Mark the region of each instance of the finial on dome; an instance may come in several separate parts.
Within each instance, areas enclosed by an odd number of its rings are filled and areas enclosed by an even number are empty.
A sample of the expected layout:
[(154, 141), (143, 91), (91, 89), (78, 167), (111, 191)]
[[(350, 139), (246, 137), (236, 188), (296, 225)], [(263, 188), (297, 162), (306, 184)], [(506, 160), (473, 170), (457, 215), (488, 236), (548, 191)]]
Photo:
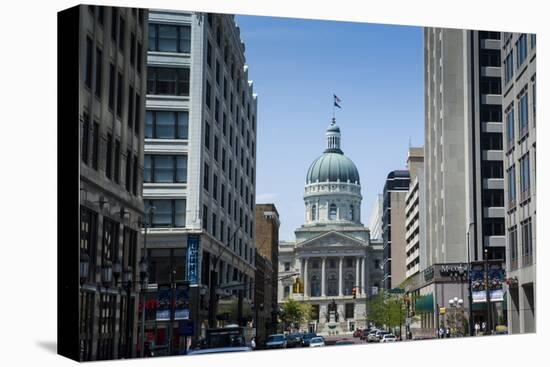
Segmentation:
[(338, 153), (342, 153), (340, 149), (340, 138), (341, 140), (340, 128), (336, 125), (336, 121), (334, 117), (333, 117), (331, 122), (326, 132), (327, 143), (327, 147), (326, 151), (329, 151)]

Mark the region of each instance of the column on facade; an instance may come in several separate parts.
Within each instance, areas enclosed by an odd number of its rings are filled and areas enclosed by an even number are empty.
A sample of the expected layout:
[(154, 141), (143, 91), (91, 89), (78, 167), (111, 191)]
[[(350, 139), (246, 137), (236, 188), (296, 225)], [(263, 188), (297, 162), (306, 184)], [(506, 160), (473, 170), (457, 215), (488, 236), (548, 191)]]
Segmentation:
[(363, 285), (362, 289), (362, 293), (363, 295), (367, 295), (368, 291), (367, 269), (366, 265), (367, 261), (367, 257), (364, 257), (363, 260), (363, 264), (362, 268), (363, 272), (362, 281)]
[(344, 257), (340, 257), (339, 260), (339, 269), (338, 288), (338, 295), (341, 296), (343, 295), (343, 265)]
[(361, 277), (359, 274), (359, 263), (361, 260), (361, 259), (358, 255), (355, 259), (355, 284), (360, 287), (361, 287), (361, 283), (360, 279)]
[(304, 292), (304, 296), (307, 296), (309, 286), (308, 281), (308, 259), (306, 256), (303, 261), (303, 272)]
[(321, 270), (321, 296), (325, 296), (326, 295), (325, 286), (326, 285), (325, 280), (325, 267), (326, 257), (322, 257)]

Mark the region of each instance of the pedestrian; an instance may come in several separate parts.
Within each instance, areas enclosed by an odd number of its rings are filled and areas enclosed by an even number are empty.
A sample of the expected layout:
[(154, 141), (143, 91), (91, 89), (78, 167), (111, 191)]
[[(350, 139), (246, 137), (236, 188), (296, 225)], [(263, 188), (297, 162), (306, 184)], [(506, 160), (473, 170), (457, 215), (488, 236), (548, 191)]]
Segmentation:
[(484, 320), (481, 325), (481, 327), (483, 334), (485, 334), (486, 328), (486, 323)]
[(444, 336), (444, 331), (442, 327), (440, 327), (439, 330), (439, 338), (443, 338)]
[(252, 337), (251, 342), (251, 347), (254, 351), (256, 347), (256, 342), (255, 337)]
[(479, 332), (480, 326), (479, 322), (476, 322), (474, 327), (475, 331), (475, 335), (478, 336)]
[(449, 326), (446, 330), (446, 337), (449, 338), (450, 338), (450, 330)]

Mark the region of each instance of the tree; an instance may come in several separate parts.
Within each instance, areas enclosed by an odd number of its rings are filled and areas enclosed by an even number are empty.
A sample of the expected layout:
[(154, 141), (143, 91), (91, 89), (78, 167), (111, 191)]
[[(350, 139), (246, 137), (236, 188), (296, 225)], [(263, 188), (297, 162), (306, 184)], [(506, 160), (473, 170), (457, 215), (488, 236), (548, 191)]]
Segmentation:
[(385, 290), (381, 290), (375, 297), (368, 301), (369, 319), (379, 326), (384, 326), (389, 329), (393, 329), (400, 326), (404, 323), (407, 316), (407, 311), (403, 293), (397, 293), (389, 292)]
[(298, 302), (290, 297), (282, 306), (282, 308), (280, 316), (281, 320), (285, 325), (285, 330), (294, 327), (299, 327), (300, 323), (305, 323), (310, 321), (312, 316), (312, 308), (310, 304)]

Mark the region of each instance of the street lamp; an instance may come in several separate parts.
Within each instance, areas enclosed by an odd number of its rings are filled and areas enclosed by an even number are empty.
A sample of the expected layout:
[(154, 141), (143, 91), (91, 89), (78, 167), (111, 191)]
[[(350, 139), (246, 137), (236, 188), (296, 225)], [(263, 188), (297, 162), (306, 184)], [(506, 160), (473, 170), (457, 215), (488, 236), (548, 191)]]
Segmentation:
[(468, 315), (469, 335), (472, 336), (474, 335), (474, 330), (472, 312), (472, 300), (471, 277), (471, 270), (470, 247), (470, 231), (471, 227), (476, 223), (470, 222), (468, 227), (467, 234), (467, 256), (468, 266), (467, 270), (468, 290), (468, 303), (469, 301)]
[(457, 335), (457, 331), (462, 329), (462, 323), (463, 321), (461, 316), (459, 321), (458, 315), (461, 311), (463, 306), (463, 299), (459, 299), (458, 297), (453, 297), (455, 298), (449, 299), (450, 310), (451, 309), (452, 310), (454, 331), (455, 336)]

